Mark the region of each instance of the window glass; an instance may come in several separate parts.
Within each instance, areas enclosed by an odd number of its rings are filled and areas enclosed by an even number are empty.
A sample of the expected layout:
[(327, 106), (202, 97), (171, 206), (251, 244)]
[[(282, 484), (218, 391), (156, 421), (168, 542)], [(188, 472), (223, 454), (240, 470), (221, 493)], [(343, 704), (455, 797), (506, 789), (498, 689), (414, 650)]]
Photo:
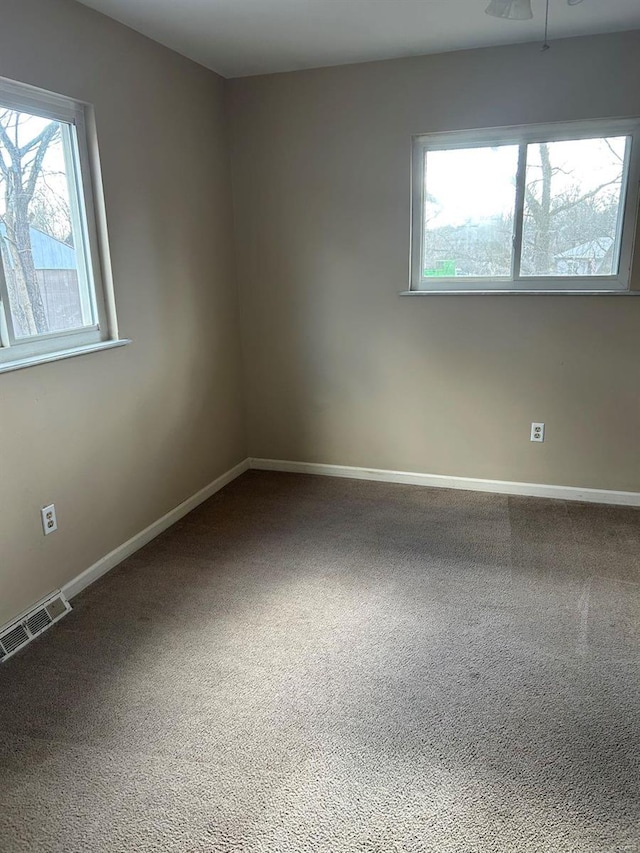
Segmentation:
[(85, 242), (83, 201), (78, 189), (75, 158), (75, 128), (68, 123), (47, 119), (27, 112), (0, 108), (0, 249), (8, 298), (13, 337), (17, 340), (92, 327), (96, 322), (93, 289)]
[(637, 224), (636, 214), (640, 192), (640, 120), (621, 119), (433, 134), (414, 138), (412, 216), (411, 289), (423, 291), (601, 292), (629, 290)]
[(618, 264), (621, 195), (628, 137), (607, 137), (531, 144), (527, 146), (527, 158), (521, 270), (523, 276), (588, 276), (611, 275), (617, 272)]
[(422, 273), (425, 278), (434, 277), (510, 277), (512, 270), (512, 250), (518, 157), (518, 145), (505, 146), (429, 151), (425, 152), (424, 223)]

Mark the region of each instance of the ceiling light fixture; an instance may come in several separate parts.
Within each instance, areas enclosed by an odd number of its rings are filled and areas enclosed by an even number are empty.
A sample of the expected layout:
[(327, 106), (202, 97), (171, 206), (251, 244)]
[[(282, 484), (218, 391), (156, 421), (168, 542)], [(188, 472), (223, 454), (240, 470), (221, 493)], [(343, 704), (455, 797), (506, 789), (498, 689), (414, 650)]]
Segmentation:
[[(514, 20), (528, 20), (533, 18), (531, 0), (491, 0), (488, 6), (485, 10), (486, 14), (498, 18)], [(541, 49), (543, 52), (548, 50), (550, 46), (548, 42), (550, 0), (546, 0), (545, 9), (544, 42)], [(583, 2), (583, 0), (567, 0), (568, 6), (573, 6)]]
[[(490, 16), (506, 19), (517, 20), (528, 20), (533, 18), (531, 0), (491, 0), (485, 11)], [(568, 5), (572, 6), (583, 2), (583, 0), (567, 0)]]
[(516, 20), (525, 20), (532, 19), (533, 15), (531, 5), (531, 0), (492, 0), (486, 10), (486, 14), (500, 18)]

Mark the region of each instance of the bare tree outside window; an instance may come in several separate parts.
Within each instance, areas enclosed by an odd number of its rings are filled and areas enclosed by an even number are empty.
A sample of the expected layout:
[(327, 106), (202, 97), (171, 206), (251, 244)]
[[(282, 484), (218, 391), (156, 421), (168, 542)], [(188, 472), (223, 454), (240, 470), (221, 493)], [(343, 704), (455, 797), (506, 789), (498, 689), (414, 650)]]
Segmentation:
[(626, 141), (624, 137), (542, 143), (528, 146), (525, 194), (522, 263), (522, 275), (539, 276), (562, 275), (611, 275), (614, 271), (614, 250), (617, 233)]
[(462, 145), (456, 140), (473, 134), (451, 134), (452, 147), (425, 147), (417, 168), (422, 180), (421, 199), (420, 269), (418, 276), (425, 289), (438, 288), (437, 280), (449, 279), (464, 286), (464, 279), (492, 280), (499, 284), (536, 279), (581, 279), (614, 277), (619, 274), (631, 136), (627, 134), (531, 142), (505, 140), (504, 144)]
[(518, 146), (506, 146), (457, 149), (428, 152), (426, 156), (423, 275), (433, 277), (497, 277), (510, 276), (518, 159)]
[(72, 329), (82, 324), (81, 303), (75, 254), (62, 123), (5, 108), (0, 113), (0, 247), (16, 336), (23, 337), (41, 335), (62, 329)]

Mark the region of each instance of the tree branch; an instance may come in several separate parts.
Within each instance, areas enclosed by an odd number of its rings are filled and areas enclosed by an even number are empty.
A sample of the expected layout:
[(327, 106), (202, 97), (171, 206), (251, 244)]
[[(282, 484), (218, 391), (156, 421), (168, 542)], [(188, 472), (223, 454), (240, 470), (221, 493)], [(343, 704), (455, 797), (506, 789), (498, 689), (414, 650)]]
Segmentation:
[(0, 140), (7, 149), (11, 158), (12, 163), (19, 162), (19, 152), (17, 148), (13, 143), (8, 134), (5, 126), (4, 126), (0, 120)]
[(31, 199), (35, 191), (35, 186), (41, 170), (43, 161), (50, 143), (52, 142), (59, 129), (58, 123), (52, 123), (39, 135), (40, 141), (38, 150), (33, 162), (29, 176), (26, 183), (25, 192), (28, 199)]
[(615, 151), (609, 142), (607, 138), (603, 138), (603, 140), (615, 158), (620, 162), (622, 162), (623, 158)]
[(618, 183), (618, 179), (613, 179), (600, 185), (582, 196), (576, 200), (563, 205), (550, 211), (550, 215), (553, 216), (566, 211), (566, 210), (570, 210), (583, 202), (595, 196), (603, 189), (613, 184)]
[(24, 145), (18, 149), (21, 159), (28, 153), (39, 145), (46, 138), (48, 138), (47, 145), (48, 145), (53, 141), (53, 137), (59, 132), (59, 124), (56, 122), (51, 122), (36, 136)]
[(540, 202), (536, 199), (529, 187), (525, 187), (525, 193), (527, 205), (531, 210), (531, 213), (536, 221), (541, 214), (541, 206)]

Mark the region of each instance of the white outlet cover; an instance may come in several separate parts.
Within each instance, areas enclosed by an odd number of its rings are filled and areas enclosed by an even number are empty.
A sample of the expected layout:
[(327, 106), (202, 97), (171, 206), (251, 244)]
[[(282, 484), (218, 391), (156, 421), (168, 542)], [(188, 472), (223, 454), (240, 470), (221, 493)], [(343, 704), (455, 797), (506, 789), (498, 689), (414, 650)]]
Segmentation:
[(531, 433), (530, 440), (533, 442), (544, 442), (545, 430), (545, 423), (531, 423)]
[(51, 504), (41, 509), (41, 516), (44, 535), (48, 535), (58, 529), (55, 507), (55, 505)]

